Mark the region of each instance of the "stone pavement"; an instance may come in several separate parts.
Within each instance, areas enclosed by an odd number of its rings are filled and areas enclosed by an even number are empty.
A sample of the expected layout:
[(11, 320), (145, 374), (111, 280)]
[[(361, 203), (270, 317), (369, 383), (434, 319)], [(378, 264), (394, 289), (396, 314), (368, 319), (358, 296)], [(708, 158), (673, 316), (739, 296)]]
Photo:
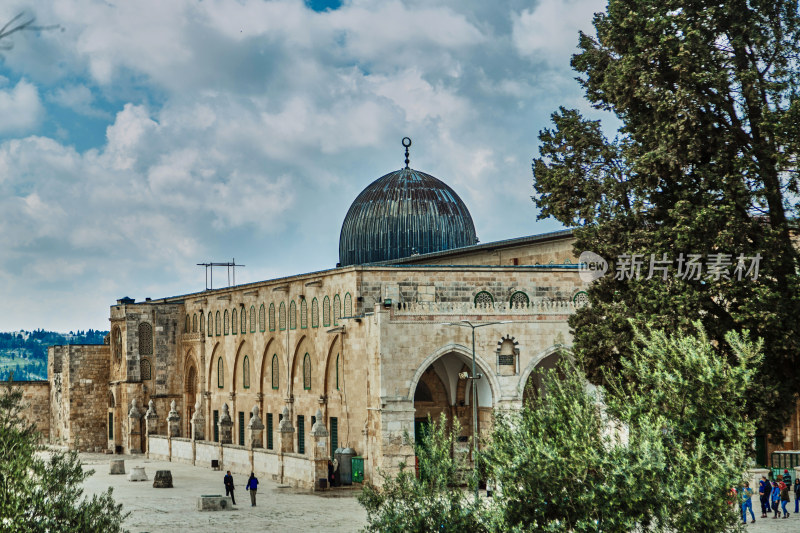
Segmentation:
[(749, 533), (800, 533), (800, 514), (793, 513), (794, 507), (794, 501), (793, 499), (787, 507), (790, 511), (790, 518), (786, 519), (772, 519), (772, 512), (764, 519), (760, 518), (760, 509), (755, 507), (757, 499), (753, 497), (754, 509), (756, 519), (756, 523), (750, 523), (750, 518), (748, 512), (748, 524), (745, 530)]
[[(319, 493), (312, 493), (281, 486), (260, 476), (256, 507), (251, 507), (249, 493), (244, 489), (247, 479), (245, 475), (234, 475), (236, 506), (235, 511), (201, 512), (196, 510), (196, 497), (205, 494), (224, 494), (223, 477), (226, 472), (176, 463), (147, 459), (143, 456), (106, 455), (81, 453), (81, 459), (85, 469), (94, 469), (96, 473), (84, 482), (85, 494), (101, 493), (112, 486), (115, 500), (131, 513), (123, 526), (132, 533), (153, 532), (269, 531), (282, 532), (324, 531), (329, 532), (358, 532), (366, 523), (366, 513), (356, 500), (357, 490), (336, 489)], [(149, 481), (129, 482), (126, 475), (109, 475), (109, 459), (125, 459), (126, 474), (135, 466), (144, 466)], [(153, 489), (153, 478), (157, 470), (171, 470), (174, 488)]]

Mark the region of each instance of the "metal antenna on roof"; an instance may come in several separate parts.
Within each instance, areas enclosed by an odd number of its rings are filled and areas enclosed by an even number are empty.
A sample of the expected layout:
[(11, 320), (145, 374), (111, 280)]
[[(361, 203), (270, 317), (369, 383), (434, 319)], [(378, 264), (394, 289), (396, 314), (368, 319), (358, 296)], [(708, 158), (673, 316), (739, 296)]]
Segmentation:
[(402, 139), (402, 143), (405, 148), (405, 168), (408, 169), (409, 167), (409, 147), (411, 146), (412, 142), (410, 138), (409, 137), (405, 137)]

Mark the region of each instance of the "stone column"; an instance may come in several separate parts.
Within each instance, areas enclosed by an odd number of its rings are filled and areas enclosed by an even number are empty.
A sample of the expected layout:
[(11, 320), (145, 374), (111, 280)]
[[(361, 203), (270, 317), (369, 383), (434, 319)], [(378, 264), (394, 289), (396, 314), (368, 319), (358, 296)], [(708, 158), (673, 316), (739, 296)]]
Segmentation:
[(229, 409), (227, 404), (223, 404), (221, 414), (218, 423), (220, 440), (220, 444), (232, 444), (232, 432), (233, 422), (229, 413)]
[(176, 402), (177, 401), (173, 400), (170, 406), (170, 410), (167, 417), (168, 433), (169, 438), (180, 437), (181, 426), (180, 424), (181, 418), (176, 408)]
[(328, 462), (330, 455), (328, 448), (328, 438), (329, 434), (324, 422), (321, 409), (318, 409), (316, 413), (316, 421), (312, 427), (311, 434), (314, 442), (312, 455), (312, 459), (314, 463), (314, 478), (312, 482), (315, 490), (320, 490), (318, 483), (319, 479), (328, 479)]
[(200, 440), (200, 441), (205, 440), (204, 434), (205, 426), (205, 420), (202, 411), (202, 402), (200, 398), (198, 398), (195, 405), (195, 410), (191, 420), (192, 429), (192, 433), (191, 437), (193, 441)]
[(294, 430), (289, 413), (289, 409), (286, 405), (282, 412), (282, 418), (279, 424), (279, 449), (281, 453), (290, 453), (294, 451)]
[(138, 406), (138, 399), (134, 398), (131, 403), (131, 408), (128, 415), (129, 419), (128, 446), (129, 453), (141, 453), (141, 436), (140, 421), (142, 416)]
[(154, 402), (151, 398), (148, 405), (148, 409), (145, 415), (146, 432), (145, 434), (146, 454), (149, 459), (149, 436), (158, 434), (158, 421), (159, 417), (156, 411)]
[(248, 424), (249, 438), (249, 446), (251, 449), (256, 448), (263, 448), (263, 432), (265, 427), (259, 415), (260, 410), (258, 405), (255, 405), (252, 410), (252, 415)]

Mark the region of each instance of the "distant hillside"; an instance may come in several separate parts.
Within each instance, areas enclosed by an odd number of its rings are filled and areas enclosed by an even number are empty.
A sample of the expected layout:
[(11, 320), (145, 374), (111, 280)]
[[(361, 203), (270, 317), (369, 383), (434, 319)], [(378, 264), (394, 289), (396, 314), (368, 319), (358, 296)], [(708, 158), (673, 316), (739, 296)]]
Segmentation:
[(109, 331), (97, 331), (93, 330), (62, 333), (40, 330), (31, 331), (0, 332), (0, 380), (7, 380), (11, 371), (15, 381), (26, 381), (47, 379), (47, 347), (53, 345), (82, 344), (103, 344), (105, 338)]

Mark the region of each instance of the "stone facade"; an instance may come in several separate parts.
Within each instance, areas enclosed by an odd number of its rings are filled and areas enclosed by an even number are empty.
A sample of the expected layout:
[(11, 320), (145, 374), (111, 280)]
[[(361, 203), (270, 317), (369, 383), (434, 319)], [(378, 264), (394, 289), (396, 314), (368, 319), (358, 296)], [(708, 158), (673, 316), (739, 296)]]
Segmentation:
[(12, 387), (21, 389), (23, 394), (22, 404), (24, 408), (22, 416), (29, 424), (33, 424), (41, 436), (43, 442), (49, 442), (50, 424), (50, 385), (49, 381), (41, 380), (43, 381), (36, 381), (14, 382)]

